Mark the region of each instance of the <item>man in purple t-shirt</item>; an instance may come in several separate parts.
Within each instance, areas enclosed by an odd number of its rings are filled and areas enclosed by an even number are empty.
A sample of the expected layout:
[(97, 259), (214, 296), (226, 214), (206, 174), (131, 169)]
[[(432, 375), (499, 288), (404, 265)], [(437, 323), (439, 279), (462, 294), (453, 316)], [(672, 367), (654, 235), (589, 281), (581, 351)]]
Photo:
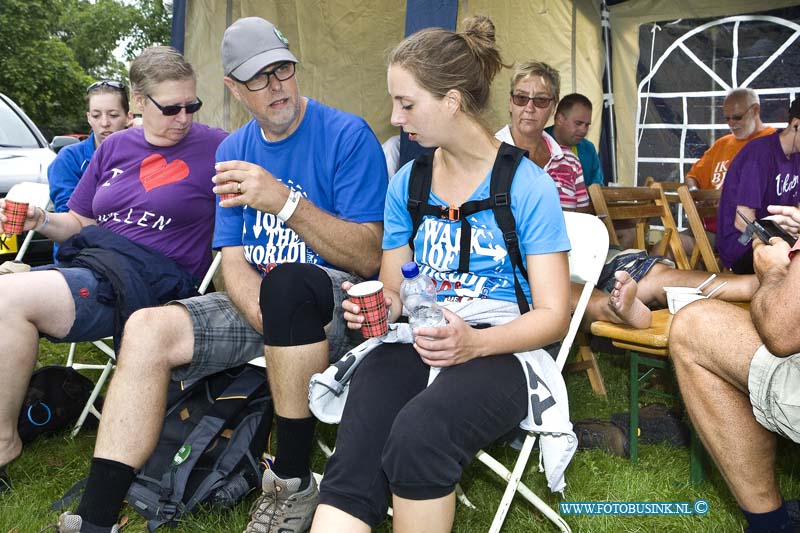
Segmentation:
[(719, 205), (716, 244), (723, 265), (739, 274), (754, 274), (752, 248), (737, 241), (746, 227), (744, 220), (736, 214), (737, 209), (750, 219), (761, 218), (768, 215), (767, 205), (784, 205), (797, 206), (800, 199), (800, 140), (797, 133), (800, 127), (800, 97), (790, 105), (788, 126), (783, 130), (752, 141), (743, 148), (733, 160), (727, 174)]

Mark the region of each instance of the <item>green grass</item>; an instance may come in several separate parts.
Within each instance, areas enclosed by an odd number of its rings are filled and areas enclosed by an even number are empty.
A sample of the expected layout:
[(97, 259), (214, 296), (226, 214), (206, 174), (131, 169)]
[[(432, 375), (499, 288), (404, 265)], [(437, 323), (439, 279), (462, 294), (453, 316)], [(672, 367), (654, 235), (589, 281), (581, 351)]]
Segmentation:
[[(709, 511), (707, 515), (674, 517), (571, 516), (565, 518), (575, 532), (728, 532), (741, 531), (744, 523), (738, 508), (717, 471), (709, 464), (705, 482), (697, 486), (689, 486), (689, 449), (659, 445), (640, 447), (640, 462), (635, 467), (627, 460), (598, 451), (578, 451), (567, 470), (567, 485), (564, 501), (693, 501), (702, 498), (709, 503)], [(23, 455), (8, 468), (16, 489), (0, 498), (0, 532), (34, 533), (57, 519), (57, 513), (49, 510), (50, 503), (58, 498), (75, 482), (87, 474), (95, 437), (94, 431), (82, 431), (76, 439), (70, 439), (67, 434), (41, 438), (25, 448)], [(609, 395), (607, 401), (592, 394), (584, 372), (566, 376), (573, 421), (589, 418), (609, 419), (612, 413), (627, 410), (627, 357), (602, 354), (599, 358)], [(487, 531), (504, 487), (500, 480), (479, 463), (474, 463), (466, 472), (461, 485), (478, 510), (472, 510), (458, 504), (454, 529), (458, 532)], [(189, 515), (175, 532), (241, 532), (247, 522), (250, 499), (227, 513), (201, 513)], [(556, 531), (554, 527), (535, 509), (517, 496), (504, 526), (504, 532)], [(779, 449), (779, 475), (784, 494), (788, 497), (800, 495), (800, 484), (795, 473), (800, 467), (800, 460), (790, 442), (781, 442)], [(562, 498), (547, 491), (543, 474), (538, 473), (538, 461), (533, 457), (523, 480), (550, 505), (555, 507)], [(41, 342), (42, 364), (64, 364), (67, 346)], [(146, 532), (144, 520), (127, 506), (123, 511), (130, 519), (126, 532)], [(495, 446), (489, 451), (508, 466), (513, 462), (515, 451), (503, 446)], [(319, 433), (331, 444), (335, 439), (335, 426), (320, 426)], [(314, 470), (321, 471), (325, 461), (320, 451), (314, 457)], [(377, 530), (383, 532), (392, 530), (388, 520)], [(89, 352), (89, 345), (80, 345), (79, 353)]]

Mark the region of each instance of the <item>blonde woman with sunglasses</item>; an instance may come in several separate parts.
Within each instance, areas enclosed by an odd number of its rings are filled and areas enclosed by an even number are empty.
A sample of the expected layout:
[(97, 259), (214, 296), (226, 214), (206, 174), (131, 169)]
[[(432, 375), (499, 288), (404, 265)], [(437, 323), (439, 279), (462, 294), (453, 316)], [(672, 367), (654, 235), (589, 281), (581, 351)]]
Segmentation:
[(560, 85), (560, 76), (557, 70), (542, 62), (530, 61), (517, 66), (511, 78), (511, 90), (509, 102), (510, 124), (505, 126), (494, 135), (500, 140), (527, 150), (530, 159), (549, 174), (557, 184), (562, 209), (590, 212), (589, 200), (579, 159), (568, 149), (559, 145), (555, 139), (543, 130), (552, 117), (559, 99)]
[[(33, 229), (60, 244), (59, 265), (49, 265), (26, 272), (0, 276), (0, 328), (4, 333), (4, 346), (0, 353), (0, 492), (11, 487), (5, 469), (23, 450), (17, 430), (17, 421), (28, 383), (37, 359), (40, 335), (54, 342), (90, 341), (113, 335), (118, 342), (126, 318), (137, 308), (158, 305), (172, 299), (196, 294), (195, 285), (211, 265), (211, 244), (216, 200), (212, 188), (215, 149), (226, 135), (224, 131), (193, 123), (193, 113), (200, 109), (193, 68), (178, 51), (166, 46), (147, 49), (131, 63), (132, 97), (143, 114), (143, 128), (131, 128), (111, 135), (100, 144), (67, 203), (69, 212), (51, 213), (29, 206), (23, 230)], [(5, 200), (0, 200), (0, 226), (8, 223)]]

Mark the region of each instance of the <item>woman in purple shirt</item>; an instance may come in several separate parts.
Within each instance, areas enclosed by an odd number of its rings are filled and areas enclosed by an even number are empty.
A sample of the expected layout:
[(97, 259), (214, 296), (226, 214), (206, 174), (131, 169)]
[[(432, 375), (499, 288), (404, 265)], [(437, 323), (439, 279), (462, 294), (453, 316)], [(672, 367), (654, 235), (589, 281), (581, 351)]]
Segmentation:
[[(23, 230), (34, 229), (58, 243), (63, 243), (87, 227), (95, 225), (132, 242), (131, 246), (157, 252), (167, 262), (179, 266), (175, 269), (200, 278), (210, 265), (215, 201), (211, 179), (214, 174), (214, 154), (225, 133), (193, 122), (193, 115), (203, 105), (197, 96), (194, 70), (180, 53), (170, 47), (154, 47), (146, 50), (132, 62), (130, 73), (133, 102), (142, 113), (143, 127), (126, 130), (111, 136), (101, 144), (69, 201), (67, 213), (48, 213), (39, 208), (29, 207)], [(17, 421), (28, 383), (38, 355), (38, 338), (42, 335), (56, 342), (75, 342), (99, 339), (114, 334), (115, 301), (98, 300), (98, 287), (111, 282), (92, 268), (49, 266), (29, 272), (0, 276), (0, 327), (4, 340), (0, 355), (0, 486), (0, 492), (10, 486), (4, 467), (21, 453), (22, 443), (17, 432)], [(5, 202), (0, 200), (0, 223), (6, 224)], [(126, 259), (111, 257), (112, 262)]]

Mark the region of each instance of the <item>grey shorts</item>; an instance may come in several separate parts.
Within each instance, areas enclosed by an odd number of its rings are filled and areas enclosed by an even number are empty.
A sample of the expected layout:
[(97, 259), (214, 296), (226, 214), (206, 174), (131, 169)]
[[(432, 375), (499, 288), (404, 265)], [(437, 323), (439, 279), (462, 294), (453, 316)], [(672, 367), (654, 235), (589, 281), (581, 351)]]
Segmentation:
[[(254, 329), (234, 305), (225, 291), (176, 301), (169, 303), (183, 305), (187, 310), (193, 323), (194, 337), (194, 350), (191, 364), (173, 371), (173, 379), (178, 380), (194, 379), (246, 363), (256, 358), (264, 356), (264, 337)], [(346, 296), (340, 287), (344, 281), (359, 282), (363, 280), (356, 275), (332, 269), (324, 268), (331, 280), (335, 304), (332, 320), (324, 327), (329, 345), (329, 359), (333, 363), (351, 348), (364, 340), (358, 330), (349, 330), (343, 318), (341, 303)]]
[(800, 353), (785, 357), (777, 357), (772, 355), (763, 344), (756, 352), (751, 362), (748, 379), (748, 386), (753, 412), (758, 422), (767, 429), (800, 444)]

